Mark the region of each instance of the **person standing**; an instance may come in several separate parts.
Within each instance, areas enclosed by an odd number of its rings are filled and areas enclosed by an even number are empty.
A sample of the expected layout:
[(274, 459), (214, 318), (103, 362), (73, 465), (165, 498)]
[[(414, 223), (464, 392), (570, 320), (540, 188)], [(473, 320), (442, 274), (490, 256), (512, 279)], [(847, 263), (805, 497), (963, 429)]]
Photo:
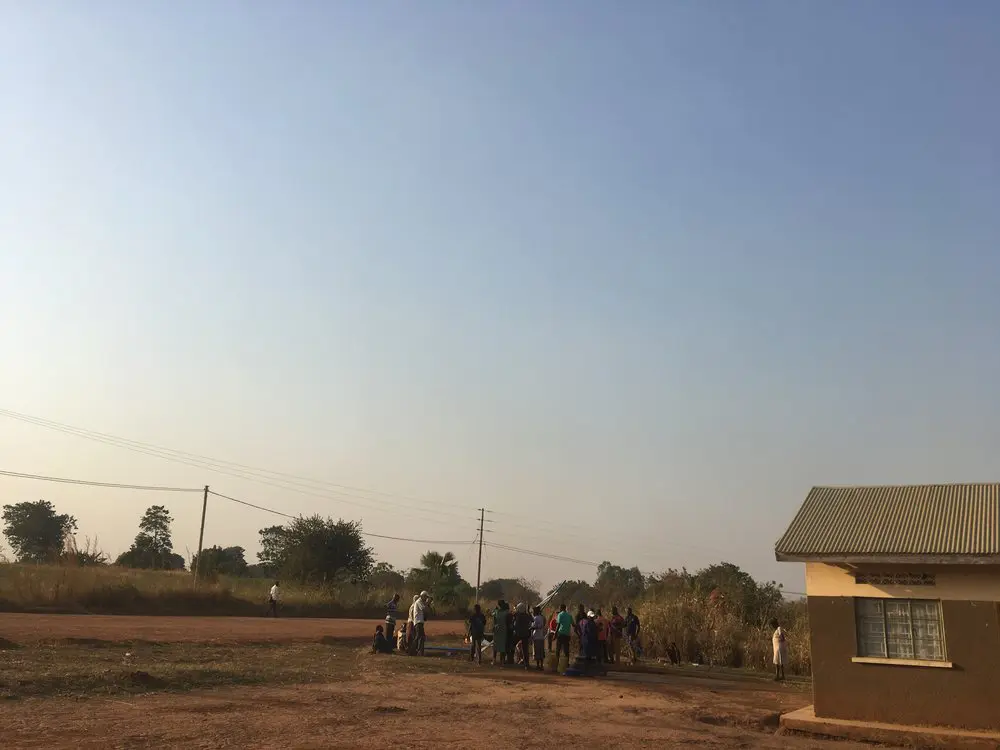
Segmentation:
[(401, 598), (399, 593), (395, 593), (390, 601), (386, 604), (385, 631), (385, 637), (390, 641), (395, 641), (395, 629), (397, 618), (398, 608), (398, 604)]
[(570, 643), (572, 634), (574, 630), (574, 621), (573, 617), (567, 610), (567, 606), (563, 602), (556, 617), (557, 626), (556, 631), (557, 669), (559, 654), (565, 653), (568, 662), (569, 659)]
[(278, 617), (277, 609), (280, 598), (279, 582), (275, 581), (269, 592), (268, 605), (268, 616)]
[(423, 591), (418, 597), (413, 606), (414, 618), (414, 650), (417, 655), (424, 656), (425, 652), (425, 622), (430, 599), (430, 595), (427, 591)]
[(598, 607), (595, 618), (597, 642), (597, 662), (609, 662), (608, 640), (609, 622), (603, 615), (602, 610)]
[(630, 654), (630, 660), (634, 662), (638, 659), (641, 653), (640, 637), (641, 631), (641, 623), (639, 618), (633, 611), (631, 607), (628, 607), (626, 612), (625, 621), (625, 642)]
[(620, 654), (621, 644), (624, 632), (624, 619), (620, 614), (617, 607), (612, 607), (612, 615), (609, 623), (610, 627), (609, 640), (609, 661), (616, 663), (620, 660)]
[(499, 657), (500, 666), (505, 666), (507, 658), (508, 636), (508, 615), (506, 602), (501, 599), (493, 612), (493, 641), (494, 661)]
[(557, 612), (554, 612), (548, 624), (548, 649), (551, 653), (554, 649), (557, 632)]
[(525, 670), (529, 669), (531, 658), (532, 640), (531, 635), (532, 631), (533, 619), (531, 615), (527, 613), (527, 605), (522, 602), (517, 604), (514, 619), (514, 626), (515, 648), (520, 648), (523, 662)]
[(405, 628), (406, 634), (407, 653), (412, 655), (414, 653), (415, 637), (415, 607), (421, 595), (418, 594), (413, 596), (413, 599), (408, 611), (407, 623)]
[(471, 645), (469, 661), (476, 660), (480, 665), (482, 662), (482, 643), (485, 637), (486, 619), (479, 604), (476, 604), (468, 623)]
[(785, 677), (785, 666), (788, 660), (788, 649), (786, 632), (777, 619), (772, 619), (770, 624), (773, 629), (772, 639), (773, 653), (773, 663), (775, 667), (775, 681), (784, 681)]
[(546, 623), (541, 608), (536, 606), (534, 612), (531, 635), (536, 666), (539, 671), (544, 671), (545, 649), (545, 641), (547, 633)]

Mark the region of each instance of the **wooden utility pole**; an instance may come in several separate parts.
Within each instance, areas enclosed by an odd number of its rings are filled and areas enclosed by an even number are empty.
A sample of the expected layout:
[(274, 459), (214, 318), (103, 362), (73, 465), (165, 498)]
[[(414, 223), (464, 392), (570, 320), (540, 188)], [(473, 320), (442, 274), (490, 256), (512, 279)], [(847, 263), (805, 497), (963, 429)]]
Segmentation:
[(209, 485), (204, 486), (203, 505), (199, 537), (198, 550), (196, 564), (194, 574), (194, 580), (196, 587), (198, 583), (200, 575), (200, 569), (202, 561), (203, 539), (207, 507), (207, 501), (209, 493)]
[(480, 598), (481, 571), (482, 563), (482, 557), (485, 515), (485, 508), (480, 508), (481, 514), (479, 532), (479, 546), (477, 572), (476, 591), (476, 602), (478, 605)]

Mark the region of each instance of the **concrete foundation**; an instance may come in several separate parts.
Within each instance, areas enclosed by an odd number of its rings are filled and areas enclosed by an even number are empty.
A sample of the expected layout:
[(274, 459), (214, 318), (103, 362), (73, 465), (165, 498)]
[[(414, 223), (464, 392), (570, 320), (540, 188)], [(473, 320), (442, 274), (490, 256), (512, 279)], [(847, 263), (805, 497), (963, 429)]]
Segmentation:
[(788, 730), (830, 737), (883, 744), (924, 748), (940, 748), (950, 750), (997, 750), (1000, 746), (1000, 732), (952, 729), (952, 728), (889, 724), (885, 723), (842, 719), (816, 718), (813, 706), (808, 706), (780, 717), (780, 726)]

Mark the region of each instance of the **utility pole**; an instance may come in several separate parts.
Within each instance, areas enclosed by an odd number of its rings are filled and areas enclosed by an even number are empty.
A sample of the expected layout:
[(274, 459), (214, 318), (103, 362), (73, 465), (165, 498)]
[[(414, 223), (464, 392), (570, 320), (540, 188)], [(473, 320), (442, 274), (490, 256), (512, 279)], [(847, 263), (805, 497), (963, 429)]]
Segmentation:
[(484, 529), (485, 513), (485, 508), (480, 508), (481, 514), (479, 532), (479, 546), (477, 572), (476, 593), (476, 603), (479, 604), (480, 595), (481, 573)]
[(209, 485), (204, 486), (203, 505), (199, 537), (198, 549), (196, 565), (194, 573), (194, 578), (195, 586), (197, 586), (199, 579), (200, 569), (202, 561), (203, 539), (206, 516), (208, 495), (209, 495)]

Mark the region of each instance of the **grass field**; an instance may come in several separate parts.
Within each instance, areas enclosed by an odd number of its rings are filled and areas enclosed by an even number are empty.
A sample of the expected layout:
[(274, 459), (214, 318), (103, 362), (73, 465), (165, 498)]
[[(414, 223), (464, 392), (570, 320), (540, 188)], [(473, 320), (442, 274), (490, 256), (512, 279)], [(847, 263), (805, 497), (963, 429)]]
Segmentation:
[[(268, 592), (273, 581), (262, 579), (221, 577), (217, 580), (203, 581), (196, 587), (191, 572), (140, 570), (111, 566), (80, 567), (45, 565), (0, 564), (0, 611), (13, 612), (38, 611), (105, 614), (184, 615), (255, 615), (264, 611)], [(323, 588), (282, 582), (283, 609), (288, 616), (365, 617), (384, 615), (384, 605), (393, 592), (349, 586)]]
[[(4, 746), (15, 748), (220, 748), (383, 748), (386, 744), (410, 748), (472, 747), (497, 742), (530, 749), (580, 742), (590, 746), (825, 749), (861, 747), (776, 732), (777, 715), (810, 703), (808, 680), (778, 686), (761, 675), (695, 668), (611, 673), (606, 679), (587, 679), (469, 664), (464, 658), (370, 656), (365, 645), (371, 622), (330, 620), (296, 621), (232, 618), (133, 618), (6, 614), (0, 622), (0, 726), (4, 726)], [(452, 640), (459, 623), (431, 622), (431, 638)], [(138, 623), (146, 623), (138, 638), (123, 639)]]

